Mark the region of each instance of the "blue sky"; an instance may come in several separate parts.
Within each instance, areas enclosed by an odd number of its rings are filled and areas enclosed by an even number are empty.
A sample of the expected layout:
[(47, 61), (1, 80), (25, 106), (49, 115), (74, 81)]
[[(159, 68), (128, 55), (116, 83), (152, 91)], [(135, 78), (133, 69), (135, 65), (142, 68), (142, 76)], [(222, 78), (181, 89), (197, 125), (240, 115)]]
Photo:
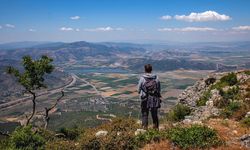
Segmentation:
[(18, 41), (63, 41), (68, 42), (81, 40), (95, 42), (105, 41), (126, 42), (166, 42), (170, 41), (189, 42), (220, 41), (245, 41), (250, 39), (250, 0), (0, 0), (0, 43)]

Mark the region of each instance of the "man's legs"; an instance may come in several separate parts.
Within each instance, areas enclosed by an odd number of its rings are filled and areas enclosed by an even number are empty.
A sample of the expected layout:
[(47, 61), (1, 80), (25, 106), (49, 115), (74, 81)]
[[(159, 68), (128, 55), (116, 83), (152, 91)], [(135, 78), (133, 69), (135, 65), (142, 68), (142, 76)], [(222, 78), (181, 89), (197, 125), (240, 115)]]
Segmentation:
[(148, 127), (148, 122), (149, 108), (148, 110), (146, 102), (143, 101), (141, 104), (141, 108), (142, 118), (142, 127), (145, 129), (149, 128)]
[(153, 128), (155, 129), (159, 129), (159, 125), (158, 114), (158, 108), (151, 108), (151, 112), (153, 123)]

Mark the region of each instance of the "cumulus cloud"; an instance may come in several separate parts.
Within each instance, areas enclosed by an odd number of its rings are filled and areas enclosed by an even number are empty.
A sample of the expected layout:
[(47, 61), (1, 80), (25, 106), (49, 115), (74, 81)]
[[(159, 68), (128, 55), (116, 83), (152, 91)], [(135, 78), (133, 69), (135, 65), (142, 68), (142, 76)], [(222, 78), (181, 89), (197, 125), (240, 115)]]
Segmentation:
[(220, 14), (214, 11), (210, 11), (212, 10), (208, 11), (207, 11), (199, 13), (195, 13), (193, 12), (188, 15), (176, 15), (175, 18), (177, 20), (179, 20), (191, 22), (197, 22), (214, 21), (224, 21), (231, 20), (231, 17), (224, 14)]
[(0, 29), (2, 29), (2, 26), (0, 26)]
[(15, 28), (15, 25), (9, 24), (5, 24), (5, 27), (10, 28)]
[(74, 29), (70, 27), (61, 27), (60, 30), (63, 31), (73, 31)]
[(185, 32), (191, 32), (196, 31), (194, 32), (200, 31), (204, 32), (205, 31), (215, 31), (218, 29), (206, 27), (186, 27), (184, 28), (161, 28), (157, 30), (160, 31), (170, 31)]
[(31, 29), (28, 30), (31, 32), (36, 32), (36, 30), (31, 28)]
[(80, 18), (80, 16), (73, 16), (71, 17), (70, 18), (70, 19), (75, 20), (79, 20)]
[(172, 19), (172, 17), (168, 15), (166, 15), (159, 18), (162, 20), (168, 20)]
[(124, 29), (122, 28), (113, 28), (109, 26), (107, 27), (102, 27), (91, 29), (85, 29), (85, 31), (105, 31), (103, 32), (110, 31), (121, 31)]
[(231, 28), (234, 30), (241, 31), (250, 31), (250, 26), (237, 26), (239, 27), (235, 27)]
[(79, 32), (81, 30), (78, 28), (76, 28), (75, 31)]

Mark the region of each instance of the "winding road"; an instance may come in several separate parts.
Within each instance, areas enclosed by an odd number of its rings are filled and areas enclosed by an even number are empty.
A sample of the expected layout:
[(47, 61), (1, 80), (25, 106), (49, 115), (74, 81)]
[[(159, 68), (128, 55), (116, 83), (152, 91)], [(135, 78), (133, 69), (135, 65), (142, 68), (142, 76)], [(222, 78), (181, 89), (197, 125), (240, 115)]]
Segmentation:
[[(37, 98), (44, 95), (52, 95), (56, 93), (60, 92), (70, 86), (74, 85), (78, 77), (76, 75), (72, 74), (71, 73), (71, 78), (70, 82), (65, 85), (62, 86), (57, 88), (51, 89), (45, 92), (42, 92), (37, 94)], [(4, 103), (5, 104), (0, 104), (0, 111), (3, 111), (8, 108), (19, 104), (22, 103), (26, 102), (26, 101), (30, 100), (31, 96), (27, 97), (18, 99), (8, 102)]]

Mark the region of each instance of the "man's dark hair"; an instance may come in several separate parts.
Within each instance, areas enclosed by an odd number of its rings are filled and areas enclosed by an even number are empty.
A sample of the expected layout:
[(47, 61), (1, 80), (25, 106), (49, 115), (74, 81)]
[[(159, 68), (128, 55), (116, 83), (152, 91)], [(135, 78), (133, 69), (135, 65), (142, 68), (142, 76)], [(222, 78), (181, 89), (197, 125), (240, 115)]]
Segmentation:
[(146, 64), (144, 67), (146, 73), (151, 73), (152, 71), (152, 65), (150, 64)]

